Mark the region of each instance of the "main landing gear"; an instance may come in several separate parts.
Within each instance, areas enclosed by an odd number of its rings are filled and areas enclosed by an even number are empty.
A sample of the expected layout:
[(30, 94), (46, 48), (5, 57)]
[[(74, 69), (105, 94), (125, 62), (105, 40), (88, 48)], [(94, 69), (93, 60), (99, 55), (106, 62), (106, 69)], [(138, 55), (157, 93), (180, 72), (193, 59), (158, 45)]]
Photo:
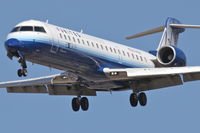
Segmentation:
[(20, 69), (18, 69), (17, 73), (19, 77), (25, 76), (24, 77), (28, 75), (27, 68), (26, 61), (24, 57), (19, 57), (18, 63), (19, 62), (20, 63), (22, 68)]
[(145, 106), (147, 103), (147, 98), (145, 93), (143, 92), (140, 93), (132, 93), (130, 96), (130, 100), (129, 98), (130, 102), (130, 103), (132, 107), (136, 107), (138, 104), (138, 100), (141, 106)]
[(80, 107), (83, 111), (87, 111), (89, 107), (89, 102), (87, 98), (86, 97), (82, 97), (82, 99), (79, 95), (78, 97), (72, 99), (72, 107), (73, 111), (77, 112), (78, 110), (79, 112)]

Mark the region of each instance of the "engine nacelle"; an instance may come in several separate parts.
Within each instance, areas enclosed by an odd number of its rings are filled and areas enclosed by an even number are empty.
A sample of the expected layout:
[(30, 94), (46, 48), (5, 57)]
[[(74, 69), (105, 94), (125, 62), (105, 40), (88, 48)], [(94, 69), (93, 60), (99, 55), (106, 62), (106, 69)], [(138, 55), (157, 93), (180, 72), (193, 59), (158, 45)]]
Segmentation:
[(160, 65), (161, 64), (163, 66), (170, 67), (181, 66), (185, 66), (186, 64), (186, 57), (183, 51), (180, 49), (174, 46), (165, 46), (161, 48), (160, 48), (158, 52), (157, 53), (157, 59)]

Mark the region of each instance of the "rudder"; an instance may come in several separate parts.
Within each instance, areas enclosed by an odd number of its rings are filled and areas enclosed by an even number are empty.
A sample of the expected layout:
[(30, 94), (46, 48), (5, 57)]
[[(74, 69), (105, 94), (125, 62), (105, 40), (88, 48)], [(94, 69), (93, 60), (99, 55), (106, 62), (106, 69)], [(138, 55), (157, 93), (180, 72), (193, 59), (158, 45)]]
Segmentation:
[(162, 37), (161, 38), (159, 45), (157, 49), (157, 50), (166, 45), (169, 45), (176, 46), (178, 42), (179, 34), (185, 31), (185, 29), (184, 28), (180, 28), (172, 27), (171, 24), (180, 24), (182, 23), (178, 20), (174, 18), (168, 17), (170, 18), (167, 18), (165, 25), (165, 26)]

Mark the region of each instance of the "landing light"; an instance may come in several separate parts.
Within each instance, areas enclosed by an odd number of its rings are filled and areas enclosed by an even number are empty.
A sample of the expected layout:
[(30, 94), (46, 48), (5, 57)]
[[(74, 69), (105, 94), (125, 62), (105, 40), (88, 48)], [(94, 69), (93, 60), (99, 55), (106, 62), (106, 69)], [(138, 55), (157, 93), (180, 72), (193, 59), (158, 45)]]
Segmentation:
[(114, 76), (118, 75), (118, 72), (112, 72), (111, 71), (110, 76)]

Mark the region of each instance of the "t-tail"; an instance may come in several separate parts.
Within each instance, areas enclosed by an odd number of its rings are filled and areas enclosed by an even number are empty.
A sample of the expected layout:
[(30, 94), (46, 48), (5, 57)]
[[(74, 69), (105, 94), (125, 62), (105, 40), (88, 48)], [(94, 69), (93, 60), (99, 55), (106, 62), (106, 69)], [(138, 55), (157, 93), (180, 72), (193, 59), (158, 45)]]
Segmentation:
[(157, 48), (157, 50), (150, 51), (150, 53), (156, 55), (157, 57), (157, 64), (160, 66), (170, 67), (173, 66), (185, 66), (186, 64), (186, 57), (184, 53), (181, 49), (177, 48), (178, 41), (179, 35), (180, 33), (184, 32), (186, 28), (200, 28), (200, 25), (194, 25), (180, 24), (182, 23), (178, 20), (174, 18), (169, 17), (166, 21), (164, 26), (161, 26), (147, 31), (132, 35), (132, 36), (127, 37), (127, 39), (131, 39), (140, 37), (156, 33), (164, 31), (163, 32), (163, 33), (159, 44)]

